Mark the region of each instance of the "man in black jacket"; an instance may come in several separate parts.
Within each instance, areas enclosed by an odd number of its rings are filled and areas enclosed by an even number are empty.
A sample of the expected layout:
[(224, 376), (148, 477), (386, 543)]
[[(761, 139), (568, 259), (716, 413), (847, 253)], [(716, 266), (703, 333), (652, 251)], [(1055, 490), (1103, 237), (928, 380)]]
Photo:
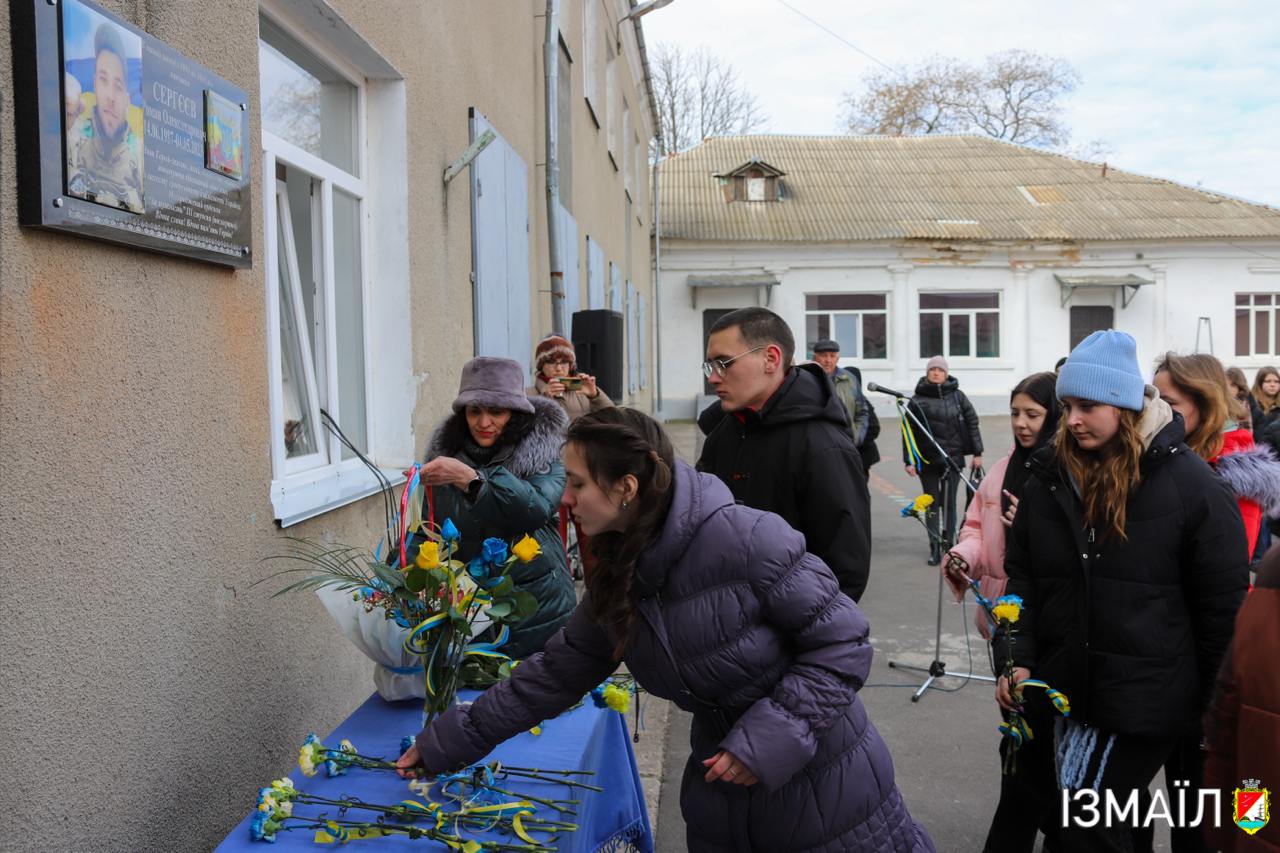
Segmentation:
[(807, 549), (822, 559), (832, 570), (845, 593), (857, 602), (865, 588), (869, 572), (870, 550), (869, 495), (861, 463), (851, 437), (847, 415), (829, 379), (818, 365), (792, 366), (795, 343), (790, 329), (780, 317), (765, 308), (745, 308), (726, 314), (712, 327), (703, 370), (720, 400), (698, 420), (708, 433), (697, 468), (720, 477), (739, 501), (751, 507), (776, 513), (805, 536)]

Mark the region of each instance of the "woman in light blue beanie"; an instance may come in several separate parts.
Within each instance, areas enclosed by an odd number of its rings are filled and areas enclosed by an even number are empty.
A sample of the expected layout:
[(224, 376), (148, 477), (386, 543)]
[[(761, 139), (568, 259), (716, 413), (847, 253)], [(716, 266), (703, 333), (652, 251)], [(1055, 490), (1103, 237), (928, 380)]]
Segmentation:
[[(1121, 331), (1096, 331), (1074, 348), (1055, 385), (1063, 406), (1055, 445), (1036, 452), (1028, 463), (1031, 470), (1006, 541), (1007, 593), (1021, 596), (1024, 605), (1015, 636), (994, 638), (997, 661), (1012, 653), (1012, 682), (1038, 678), (1069, 697), (1070, 718), (1059, 718), (1055, 734), (1058, 779), (1042, 781), (1072, 792), (1089, 788), (1123, 803), (1137, 796), (1140, 816), (1150, 813), (1149, 784), (1177, 744), (1196, 730), (1233, 630), (1234, 616), (1248, 586), (1248, 558), (1239, 508), (1229, 488), (1184, 441), (1184, 422), (1142, 379), (1133, 338)], [(1062, 851), (1152, 850), (1152, 829), (1120, 821), (1081, 826), (1087, 811), (1074, 796), (1058, 838)], [(1008, 710), (1019, 701), (1039, 702), (1039, 696), (1021, 697), (1002, 676), (995, 697)]]
[(1115, 330), (1100, 330), (1092, 333), (1071, 352), (1059, 375), (1057, 382), (1058, 399), (1073, 397), (1139, 412), (1143, 411), (1145, 382), (1138, 365), (1135, 340), (1127, 333)]

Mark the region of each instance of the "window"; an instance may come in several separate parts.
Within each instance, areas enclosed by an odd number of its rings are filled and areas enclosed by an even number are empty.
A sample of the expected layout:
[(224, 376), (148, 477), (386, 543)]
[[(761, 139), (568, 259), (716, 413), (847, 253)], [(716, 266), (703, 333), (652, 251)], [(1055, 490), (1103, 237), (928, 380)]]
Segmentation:
[(632, 194), (637, 210), (644, 210), (644, 193), (650, 177), (647, 167), (646, 154), (646, 148), (638, 134), (634, 138), (634, 164), (635, 184)]
[(1236, 356), (1271, 355), (1280, 355), (1280, 294), (1237, 294), (1235, 320), (1235, 352)]
[(557, 84), (558, 148), (558, 156), (561, 204), (571, 212), (573, 208), (573, 170), (572, 166), (573, 154), (572, 137), (571, 82), (570, 76), (572, 61), (562, 37), (558, 54), (559, 60)]
[(604, 122), (607, 128), (607, 150), (616, 171), (618, 167), (619, 147), (617, 107), (617, 100), (620, 96), (617, 81), (617, 61), (613, 46), (610, 39), (605, 39), (606, 53), (606, 82)]
[(627, 157), (625, 143), (631, 138), (630, 127), (630, 115), (629, 106), (624, 97), (622, 104), (621, 137), (624, 146), (619, 149), (618, 153), (622, 160), (622, 168), (624, 179), (624, 190), (631, 198), (631, 159)]
[(592, 118), (599, 127), (599, 97), (598, 93), (599, 59), (599, 43), (602, 39), (598, 21), (600, 0), (584, 0), (583, 15), (583, 54), (584, 96)]
[(948, 292), (944, 293), (920, 293), (919, 301), (920, 358), (927, 358), (940, 354), (951, 357), (967, 357), (994, 358), (1000, 355), (999, 319), (1000, 297), (999, 292)]
[(841, 346), (840, 355), (842, 359), (887, 359), (887, 315), (885, 294), (806, 294), (806, 351), (809, 358), (813, 357), (813, 346), (820, 340), (829, 339), (837, 341)]
[(732, 180), (732, 200), (739, 201), (758, 202), (777, 201), (779, 197), (778, 186), (778, 178), (758, 170), (753, 170), (741, 175), (735, 175)]
[[(275, 518), (286, 526), (377, 492), (378, 481), (327, 426), (332, 420), (360, 454), (402, 458), (414, 451), (410, 400), (372, 391), (373, 379), (402, 388), (413, 365), (383, 342), (402, 340), (409, 324), (402, 308), (408, 297), (408, 231), (383, 218), (386, 209), (401, 210), (407, 198), (402, 175), (406, 158), (403, 119), (369, 104), (402, 103), (403, 81), (370, 50), (362, 60), (373, 72), (349, 66), (342, 58), (352, 44), (368, 45), (353, 31), (334, 28), (316, 7), (314, 29), (290, 16), (260, 16), (259, 61), (264, 186), (263, 241), (267, 296), (271, 495)], [(378, 109), (378, 120), (366, 134), (366, 110)], [(382, 228), (367, 227), (369, 221), (386, 222)], [(366, 144), (377, 156), (366, 156)]]

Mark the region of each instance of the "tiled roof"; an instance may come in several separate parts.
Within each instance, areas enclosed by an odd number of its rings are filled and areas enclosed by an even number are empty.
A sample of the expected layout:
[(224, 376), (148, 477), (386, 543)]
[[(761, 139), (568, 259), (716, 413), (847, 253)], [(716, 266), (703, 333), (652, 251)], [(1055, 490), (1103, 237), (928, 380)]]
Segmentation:
[[(750, 135), (715, 137), (660, 164), (661, 231), (663, 239), (826, 243), (907, 239), (1044, 241), (1280, 238), (1280, 210), (1161, 180), (1098, 165), (981, 136), (935, 136), (891, 137)], [(754, 158), (786, 172), (780, 202), (727, 202), (718, 175), (726, 175)]]

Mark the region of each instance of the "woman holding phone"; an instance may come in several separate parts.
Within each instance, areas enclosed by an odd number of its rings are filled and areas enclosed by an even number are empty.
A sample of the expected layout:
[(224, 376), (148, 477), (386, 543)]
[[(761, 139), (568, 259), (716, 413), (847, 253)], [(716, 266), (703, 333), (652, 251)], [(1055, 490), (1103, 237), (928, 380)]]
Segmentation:
[(576, 352), (571, 342), (561, 336), (549, 335), (535, 347), (535, 386), (527, 391), (528, 395), (545, 397), (555, 400), (567, 411), (571, 422), (587, 413), (614, 406), (613, 401), (598, 386), (594, 376), (579, 373), (576, 364)]

